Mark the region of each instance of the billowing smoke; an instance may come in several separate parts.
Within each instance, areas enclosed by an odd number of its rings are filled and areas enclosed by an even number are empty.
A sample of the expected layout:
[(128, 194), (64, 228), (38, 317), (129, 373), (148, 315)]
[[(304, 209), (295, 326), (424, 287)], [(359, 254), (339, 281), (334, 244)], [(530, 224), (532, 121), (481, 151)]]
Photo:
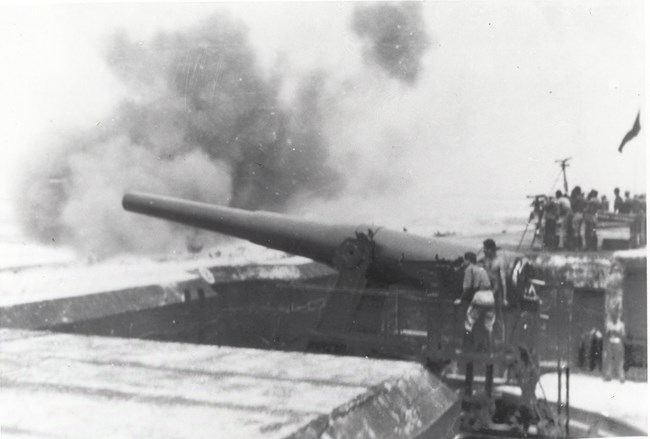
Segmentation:
[(390, 76), (410, 85), (416, 83), (421, 67), (421, 57), (429, 47), (430, 43), (422, 16), (422, 5), (414, 2), (402, 2), (398, 3), (382, 3), (361, 5), (356, 8), (353, 19), (353, 31), (365, 42), (364, 55), (367, 62), (380, 67)]
[(291, 103), (283, 104), (278, 98), (283, 82), (279, 75), (265, 75), (259, 67), (241, 24), (227, 17), (213, 16), (194, 28), (179, 33), (161, 33), (148, 42), (131, 41), (125, 34), (116, 35), (106, 50), (107, 63), (126, 89), (129, 98), (121, 103), (114, 114), (89, 131), (65, 136), (25, 174), (18, 208), (28, 232), (42, 241), (71, 245), (84, 253), (101, 257), (123, 251), (150, 252), (184, 250), (192, 241), (203, 242), (206, 238), (187, 228), (126, 213), (121, 209), (120, 198), (127, 188), (239, 207), (282, 210), (291, 198), (303, 192), (313, 192), (325, 198), (340, 189), (339, 176), (328, 165), (326, 144), (321, 132), (321, 76), (310, 77), (300, 83)]

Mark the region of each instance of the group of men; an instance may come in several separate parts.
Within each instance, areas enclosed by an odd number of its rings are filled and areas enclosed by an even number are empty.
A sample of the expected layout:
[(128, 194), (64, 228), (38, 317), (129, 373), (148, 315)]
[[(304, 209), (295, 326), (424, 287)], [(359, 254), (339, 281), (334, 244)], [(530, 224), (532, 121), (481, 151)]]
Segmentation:
[[(580, 186), (575, 186), (569, 195), (559, 190), (555, 192), (555, 197), (548, 197), (543, 205), (535, 207), (535, 212), (539, 217), (543, 232), (544, 248), (551, 250), (559, 249), (570, 250), (590, 250), (594, 251), (598, 249), (597, 222), (599, 212), (610, 212), (609, 201), (605, 195), (600, 198), (597, 190), (591, 190), (586, 196)], [(630, 226), (631, 246), (636, 247), (645, 244), (645, 195), (637, 195), (631, 199), (629, 190), (625, 192), (625, 200), (620, 195), (620, 189), (616, 188), (614, 192), (615, 196), (613, 212), (632, 215)]]
[[(468, 252), (464, 254), (464, 269), (462, 295), (454, 303), (458, 305), (465, 303), (467, 307), (464, 323), (463, 349), (474, 350), (478, 347), (482, 350), (493, 352), (493, 333), (496, 320), (503, 322), (503, 310), (510, 305), (507, 297), (525, 299), (528, 295), (528, 287), (522, 290), (514, 278), (515, 274), (522, 269), (522, 260), (526, 264), (526, 259), (516, 260), (512, 270), (514, 282), (508, 283), (508, 265), (503, 254), (499, 251), (494, 240), (486, 239), (483, 243), (483, 251), (484, 257), (479, 261), (475, 252)], [(622, 318), (622, 307), (619, 303), (609, 309), (605, 333), (604, 355), (605, 363), (605, 379), (609, 380), (612, 375), (617, 375), (622, 383), (625, 379), (623, 368), (625, 328)], [(485, 331), (486, 346), (478, 346), (473, 336), (474, 327), (477, 322), (481, 322)], [(621, 280), (619, 276), (616, 288), (621, 288)], [(536, 297), (534, 287), (530, 286), (533, 296)], [(508, 284), (514, 291), (508, 291)], [(620, 290), (619, 296), (623, 294)]]
[(472, 335), (473, 327), (477, 321), (482, 320), (486, 331), (487, 350), (491, 351), (493, 339), (492, 335), (495, 321), (502, 318), (502, 308), (508, 306), (507, 293), (506, 261), (498, 251), (495, 241), (487, 238), (483, 243), (483, 250), (484, 258), (479, 262), (475, 253), (471, 252), (464, 253), (464, 275), (462, 296), (453, 303), (457, 305), (464, 303), (468, 304), (464, 325), (465, 332), (463, 346), (468, 347), (474, 343)]
[(625, 342), (626, 331), (620, 306), (608, 310), (605, 326), (604, 338), (602, 331), (594, 327), (587, 331), (583, 334), (579, 351), (579, 359), (578, 366), (593, 371), (597, 369), (602, 370), (605, 381), (610, 381), (612, 377), (616, 377), (623, 383), (625, 379), (624, 363), (625, 363)]

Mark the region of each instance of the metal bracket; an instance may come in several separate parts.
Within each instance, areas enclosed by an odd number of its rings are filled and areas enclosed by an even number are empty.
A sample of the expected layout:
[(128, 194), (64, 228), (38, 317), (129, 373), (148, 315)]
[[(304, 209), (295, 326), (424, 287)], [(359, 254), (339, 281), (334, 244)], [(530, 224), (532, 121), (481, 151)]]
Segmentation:
[(371, 234), (357, 232), (355, 238), (345, 239), (338, 248), (333, 262), (339, 273), (335, 286), (328, 298), (327, 303), (321, 312), (318, 329), (325, 332), (344, 333), (354, 326), (364, 296), (361, 292), (366, 288), (368, 281), (366, 275), (368, 268), (372, 262), (374, 250), (374, 242)]
[(336, 288), (363, 289), (367, 284), (366, 272), (372, 260), (374, 251), (374, 241), (367, 234), (356, 232), (356, 238), (349, 238), (344, 240), (338, 248), (334, 260), (334, 264), (339, 271), (339, 275), (336, 284)]

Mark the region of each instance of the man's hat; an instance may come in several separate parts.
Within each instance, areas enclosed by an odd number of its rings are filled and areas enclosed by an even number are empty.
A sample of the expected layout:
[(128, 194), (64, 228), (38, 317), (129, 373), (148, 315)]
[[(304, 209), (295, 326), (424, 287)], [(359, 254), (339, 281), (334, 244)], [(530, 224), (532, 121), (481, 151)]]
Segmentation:
[(497, 247), (495, 241), (492, 239), (485, 239), (487, 240), (483, 241), (483, 247), (487, 250), (497, 251)]

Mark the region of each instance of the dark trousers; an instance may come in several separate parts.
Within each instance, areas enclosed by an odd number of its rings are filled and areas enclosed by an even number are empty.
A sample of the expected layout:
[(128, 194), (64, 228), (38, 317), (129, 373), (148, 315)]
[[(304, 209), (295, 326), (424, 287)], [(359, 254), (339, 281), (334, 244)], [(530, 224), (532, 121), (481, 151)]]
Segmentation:
[(630, 247), (635, 248), (639, 247), (645, 244), (645, 219), (640, 215), (636, 215), (633, 221), (630, 225)]
[(556, 233), (557, 221), (554, 219), (547, 219), (546, 220), (544, 232), (544, 247), (548, 249), (555, 249), (557, 246), (557, 237)]
[(598, 241), (596, 229), (596, 222), (592, 219), (585, 219), (585, 244), (587, 250), (593, 250), (593, 251), (597, 250), (598, 245)]
[(583, 246), (583, 239), (582, 237), (583, 233), (582, 231), (584, 220), (583, 214), (579, 212), (574, 214), (573, 213), (572, 222), (572, 250), (581, 250)]

